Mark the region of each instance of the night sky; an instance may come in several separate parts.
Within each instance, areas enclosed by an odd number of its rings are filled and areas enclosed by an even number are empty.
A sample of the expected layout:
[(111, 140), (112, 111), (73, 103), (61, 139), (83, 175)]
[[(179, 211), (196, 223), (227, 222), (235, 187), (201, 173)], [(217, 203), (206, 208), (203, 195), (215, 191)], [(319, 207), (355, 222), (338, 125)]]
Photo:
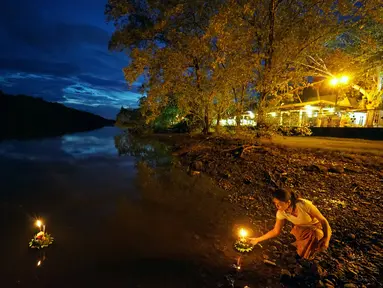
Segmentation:
[(53, 102), (59, 102), (71, 107), (92, 112), (108, 118), (114, 118), (121, 106), (136, 106), (140, 95), (137, 91), (140, 85), (139, 81), (129, 90), (123, 76), (122, 68), (128, 64), (128, 57), (123, 53), (112, 52), (108, 51), (108, 41), (113, 29), (112, 23), (107, 25), (104, 14), (105, 0), (11, 0), (3, 2), (0, 11), (0, 90), (10, 94), (22, 94), (40, 97)]

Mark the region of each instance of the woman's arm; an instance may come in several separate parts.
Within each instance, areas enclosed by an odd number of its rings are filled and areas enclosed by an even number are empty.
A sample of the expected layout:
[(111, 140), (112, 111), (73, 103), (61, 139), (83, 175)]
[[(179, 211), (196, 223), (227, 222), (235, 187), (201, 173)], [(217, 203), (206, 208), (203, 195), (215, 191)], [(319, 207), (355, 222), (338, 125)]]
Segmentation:
[(255, 238), (251, 238), (249, 239), (251, 244), (255, 245), (259, 243), (268, 239), (276, 237), (280, 234), (285, 222), (285, 220), (276, 219), (276, 222), (274, 228), (262, 236), (260, 237)]
[(321, 248), (323, 247), (327, 249), (328, 248), (332, 233), (331, 228), (327, 220), (321, 213), (313, 204), (312, 206), (309, 213), (312, 218), (316, 218), (321, 224), (323, 229), (324, 235), (324, 237), (320, 240), (319, 244), (319, 248)]

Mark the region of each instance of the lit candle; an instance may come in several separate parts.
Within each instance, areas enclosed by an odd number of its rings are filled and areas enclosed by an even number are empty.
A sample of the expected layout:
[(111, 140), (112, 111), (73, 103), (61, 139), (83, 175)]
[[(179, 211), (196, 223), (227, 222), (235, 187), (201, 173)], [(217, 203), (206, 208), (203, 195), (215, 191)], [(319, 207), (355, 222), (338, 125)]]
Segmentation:
[(242, 228), (239, 230), (240, 241), (241, 240), (243, 242), (247, 241), (246, 240), (245, 238), (248, 236), (248, 233), (246, 229)]
[[(41, 230), (42, 223), (41, 220), (37, 220), (36, 222), (36, 226), (40, 228), (40, 232)], [(45, 225), (44, 224), (44, 226), (45, 226)]]

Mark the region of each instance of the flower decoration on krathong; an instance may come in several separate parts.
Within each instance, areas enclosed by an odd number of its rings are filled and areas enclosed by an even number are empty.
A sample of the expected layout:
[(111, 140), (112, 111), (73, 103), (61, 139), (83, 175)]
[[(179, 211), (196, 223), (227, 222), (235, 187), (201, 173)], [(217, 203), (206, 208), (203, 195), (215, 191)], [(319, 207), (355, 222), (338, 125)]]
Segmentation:
[(41, 220), (37, 220), (35, 224), (40, 229), (29, 242), (29, 247), (32, 248), (42, 249), (47, 247), (53, 243), (54, 239), (50, 234), (46, 233), (46, 226), (44, 225), (43, 224)]
[(250, 243), (247, 240), (248, 232), (246, 229), (242, 228), (239, 231), (239, 238), (234, 244), (234, 249), (241, 253), (245, 253), (250, 252), (253, 250), (254, 246)]

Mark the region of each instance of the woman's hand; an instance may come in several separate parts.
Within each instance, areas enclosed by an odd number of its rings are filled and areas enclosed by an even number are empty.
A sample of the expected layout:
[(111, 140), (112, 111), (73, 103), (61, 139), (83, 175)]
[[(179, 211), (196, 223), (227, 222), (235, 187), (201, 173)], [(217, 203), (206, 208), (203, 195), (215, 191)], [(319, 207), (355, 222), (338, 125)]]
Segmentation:
[(318, 250), (324, 250), (328, 249), (330, 240), (328, 237), (323, 237), (318, 243)]
[(249, 243), (250, 243), (255, 246), (256, 245), (260, 242), (258, 238), (249, 238)]

